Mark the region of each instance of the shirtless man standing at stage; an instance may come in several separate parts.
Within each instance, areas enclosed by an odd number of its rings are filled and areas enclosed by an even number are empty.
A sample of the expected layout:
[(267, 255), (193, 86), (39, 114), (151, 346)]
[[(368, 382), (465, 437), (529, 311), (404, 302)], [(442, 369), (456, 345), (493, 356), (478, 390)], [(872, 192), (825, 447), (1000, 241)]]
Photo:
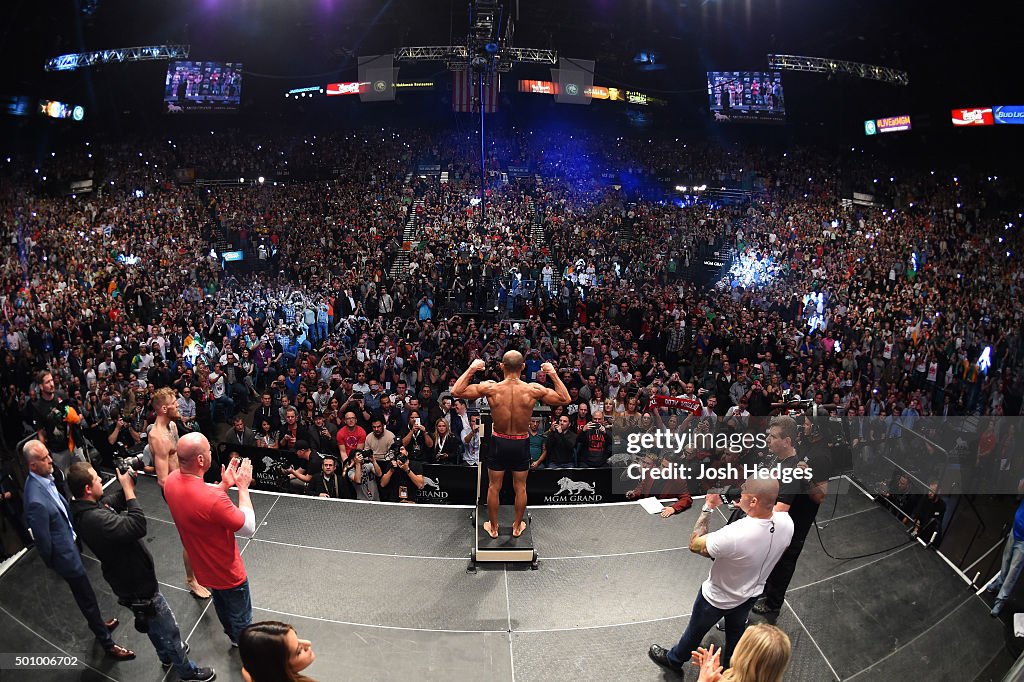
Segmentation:
[[(154, 394), (152, 404), (155, 414), (155, 420), (148, 437), (149, 444), (159, 484), (162, 489), (168, 475), (173, 471), (178, 469), (177, 444), (179, 437), (175, 420), (179, 418), (177, 402), (174, 390), (166, 387), (157, 390)], [(195, 597), (208, 600), (211, 596), (210, 591), (197, 582), (187, 551), (183, 551), (183, 558), (188, 588)]]
[(487, 381), (470, 385), (473, 375), (487, 367), (483, 360), (477, 358), (457, 381), (452, 390), (454, 396), (466, 399), (486, 398), (491, 411), (493, 429), (490, 455), (487, 460), (488, 472), (488, 486), (487, 503), (489, 519), (483, 527), (493, 539), (498, 537), (499, 496), (506, 470), (512, 471), (515, 494), (515, 514), (512, 535), (518, 538), (526, 528), (523, 519), (527, 502), (526, 483), (531, 460), (528, 429), (536, 401), (552, 406), (569, 404), (570, 396), (552, 364), (548, 362), (541, 364), (541, 375), (550, 376), (556, 388), (548, 388), (537, 383), (525, 383), (519, 378), (524, 366), (524, 358), (520, 352), (512, 350), (505, 353), (501, 362), (504, 378), (501, 382)]

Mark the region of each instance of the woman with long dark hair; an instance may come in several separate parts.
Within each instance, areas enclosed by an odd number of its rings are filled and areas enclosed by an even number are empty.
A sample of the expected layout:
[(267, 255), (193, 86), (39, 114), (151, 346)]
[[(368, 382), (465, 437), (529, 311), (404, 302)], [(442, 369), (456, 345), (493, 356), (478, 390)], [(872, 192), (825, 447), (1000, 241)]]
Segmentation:
[(239, 638), (239, 652), (243, 667), (242, 674), (246, 682), (315, 682), (310, 678), (300, 673), (316, 659), (309, 640), (300, 640), (290, 625), (276, 621), (265, 621), (251, 624), (243, 630)]

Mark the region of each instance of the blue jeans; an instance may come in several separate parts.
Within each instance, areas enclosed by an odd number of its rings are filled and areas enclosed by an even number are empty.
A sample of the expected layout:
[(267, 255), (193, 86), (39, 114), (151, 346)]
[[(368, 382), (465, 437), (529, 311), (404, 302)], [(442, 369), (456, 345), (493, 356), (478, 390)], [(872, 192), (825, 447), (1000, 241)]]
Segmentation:
[(720, 609), (715, 607), (704, 598), (701, 588), (698, 592), (687, 627), (676, 646), (668, 653), (668, 658), (673, 664), (681, 667), (690, 661), (692, 652), (700, 646), (705, 635), (720, 619), (725, 618), (726, 644), (722, 653), (721, 664), (727, 670), (733, 652), (746, 627), (747, 616), (757, 600), (756, 596), (731, 609)]
[(222, 590), (211, 589), (212, 597), (216, 612), (225, 632), (233, 643), (237, 644), (242, 630), (252, 623), (251, 602), (248, 582), (247, 578), (242, 584), (234, 588)]
[(1004, 604), (1013, 590), (1024, 566), (1024, 540), (1015, 540), (1011, 531), (1005, 546), (1001, 571), (989, 587), (999, 589), (996, 601), (997, 606)]
[(236, 410), (235, 402), (226, 393), (219, 398), (215, 398), (212, 402), (211, 407), (211, 418), (216, 422), (219, 414), (223, 420), (228, 421), (233, 417)]
[(156, 613), (148, 622), (149, 628), (148, 635), (162, 663), (173, 665), (179, 677), (184, 677), (192, 673), (198, 667), (189, 660), (180, 637), (180, 632), (175, 617), (162, 594), (157, 592), (152, 601)]

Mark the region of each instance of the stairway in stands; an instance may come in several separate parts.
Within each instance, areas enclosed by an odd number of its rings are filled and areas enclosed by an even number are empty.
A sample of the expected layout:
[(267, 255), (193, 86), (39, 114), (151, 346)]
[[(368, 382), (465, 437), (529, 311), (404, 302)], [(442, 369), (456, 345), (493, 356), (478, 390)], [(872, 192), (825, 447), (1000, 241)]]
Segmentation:
[[(539, 250), (550, 243), (550, 238), (545, 227), (543, 216), (533, 197), (528, 195), (527, 200), (533, 213), (533, 218), (531, 224), (531, 241), (534, 248)], [(550, 257), (545, 257), (544, 262), (550, 264), (553, 272), (552, 277), (552, 292), (557, 292), (561, 285), (562, 272), (559, 264), (552, 261)], [(536, 177), (538, 189), (542, 189), (542, 180), (539, 174), (534, 177)]]
[(543, 220), (541, 215), (532, 197), (528, 195), (527, 200), (533, 215), (531, 226), (531, 240), (534, 247), (539, 249), (548, 243), (548, 239), (544, 229)]
[(424, 205), (423, 197), (416, 197), (408, 212), (406, 223), (404, 227), (401, 239), (402, 245), (391, 268), (390, 276), (393, 280), (405, 277), (408, 273), (408, 267), (410, 260), (410, 252), (404, 248), (407, 243), (414, 247), (418, 240), (418, 210)]
[(634, 221), (626, 219), (621, 223), (616, 233), (616, 238), (618, 243), (633, 243), (637, 241)]

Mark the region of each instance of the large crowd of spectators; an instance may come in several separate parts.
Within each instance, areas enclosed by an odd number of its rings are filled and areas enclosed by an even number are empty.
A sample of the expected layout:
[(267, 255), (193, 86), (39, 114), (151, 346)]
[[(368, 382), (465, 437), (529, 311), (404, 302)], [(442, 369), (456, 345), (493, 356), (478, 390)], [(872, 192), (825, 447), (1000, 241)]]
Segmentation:
[[(1022, 282), (1020, 217), (1005, 206), (1011, 180), (908, 168), (882, 170), (882, 162), (854, 153), (840, 160), (817, 149), (771, 150), (736, 145), (509, 132), (489, 146), (485, 167), (488, 184), (480, 203), (478, 141), (470, 134), (374, 130), (315, 137), (192, 134), (168, 140), (94, 142), (37, 161), (16, 157), (6, 165), (0, 199), (5, 258), (0, 268), (2, 433), (9, 448), (36, 426), (31, 405), (40, 395), (34, 372), (50, 368), (60, 393), (84, 418), (80, 427), (102, 453), (144, 445), (151, 395), (165, 385), (177, 389), (183, 425), (219, 439), (284, 450), (293, 458), (280, 472), (292, 488), (328, 495), (310, 474), (321, 474), (327, 454), (348, 495), (399, 500), (390, 478), (417, 485), (419, 462), (474, 463), (480, 458), (477, 406), (450, 399), (451, 384), (475, 357), (493, 361), (511, 346), (524, 351), (529, 381), (545, 360), (557, 366), (574, 402), (538, 418), (534, 466), (604, 466), (613, 451), (588, 449), (594, 423), (623, 430), (729, 428), (796, 398), (815, 401), (834, 413), (877, 420), (877, 431), (892, 431), (893, 419), (955, 414), (1020, 415), (1024, 381), (1019, 302)], [(710, 247), (736, 249), (736, 266), (717, 286), (699, 287), (690, 276)], [(678, 183), (743, 189), (745, 200), (729, 202), (672, 192)], [(698, 420), (656, 404), (655, 396), (699, 396), (706, 408)], [(71, 196), (50, 192), (55, 181), (89, 176), (100, 191)], [(247, 253), (244, 268), (224, 267), (211, 249), (222, 239)], [(873, 189), (878, 206), (850, 205), (842, 186)], [(182, 168), (194, 169), (194, 178), (247, 180), (213, 185), (180, 183)], [(445, 168), (448, 182), (419, 171), (424, 162)], [(223, 438), (215, 422), (235, 425)]]

